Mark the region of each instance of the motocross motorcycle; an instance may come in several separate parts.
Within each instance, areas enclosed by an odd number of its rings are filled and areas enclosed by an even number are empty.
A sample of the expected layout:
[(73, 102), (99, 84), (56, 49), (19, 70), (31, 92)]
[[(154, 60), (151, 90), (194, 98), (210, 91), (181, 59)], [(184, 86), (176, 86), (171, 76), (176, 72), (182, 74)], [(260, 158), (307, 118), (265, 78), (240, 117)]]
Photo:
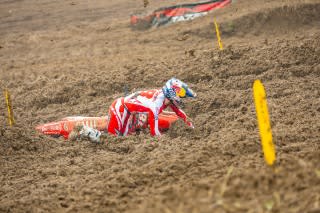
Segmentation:
[[(97, 130), (101, 132), (107, 132), (108, 122), (108, 116), (98, 117), (90, 117), (75, 116), (71, 117), (66, 117), (60, 120), (61, 121), (52, 122), (40, 125), (36, 127), (36, 130), (43, 134), (58, 138), (59, 137), (63, 137), (64, 139), (68, 139), (70, 134), (73, 130), (75, 128), (80, 125), (89, 127)], [(141, 131), (148, 129), (148, 113), (133, 113), (129, 119), (129, 129), (128, 134), (130, 135), (139, 133)], [(174, 112), (164, 111), (158, 116), (159, 122), (159, 131), (163, 132), (167, 131), (171, 126), (174, 123), (178, 120), (178, 116)]]

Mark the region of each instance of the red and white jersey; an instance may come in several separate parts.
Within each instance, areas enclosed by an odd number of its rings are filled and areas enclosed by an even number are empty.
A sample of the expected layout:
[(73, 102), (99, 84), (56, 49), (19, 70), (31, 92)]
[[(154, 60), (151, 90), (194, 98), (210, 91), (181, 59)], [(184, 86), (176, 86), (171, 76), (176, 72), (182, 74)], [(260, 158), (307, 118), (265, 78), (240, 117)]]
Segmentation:
[[(140, 91), (132, 94), (123, 98), (117, 99), (112, 105), (109, 112), (114, 113), (113, 115), (117, 121), (117, 126), (116, 124), (118, 130), (121, 135), (127, 135), (128, 131), (128, 121), (131, 114), (136, 112), (143, 113), (148, 113), (149, 120), (149, 124), (151, 135), (161, 135), (158, 125), (158, 116), (165, 108), (169, 106), (176, 114), (186, 122), (187, 122), (187, 117), (185, 113), (175, 105), (170, 103), (167, 106), (165, 103), (165, 97), (161, 89), (152, 89), (154, 90)], [(117, 131), (110, 128), (109, 127), (109, 132), (114, 132), (115, 135)]]

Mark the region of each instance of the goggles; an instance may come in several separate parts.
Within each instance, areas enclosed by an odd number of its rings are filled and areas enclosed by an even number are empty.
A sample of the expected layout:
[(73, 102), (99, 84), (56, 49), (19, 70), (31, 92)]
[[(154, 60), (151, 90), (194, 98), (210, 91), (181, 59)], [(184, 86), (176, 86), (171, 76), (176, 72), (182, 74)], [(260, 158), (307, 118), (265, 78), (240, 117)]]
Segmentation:
[(182, 87), (178, 93), (176, 94), (181, 98), (185, 98), (186, 96), (186, 92), (185, 88)]

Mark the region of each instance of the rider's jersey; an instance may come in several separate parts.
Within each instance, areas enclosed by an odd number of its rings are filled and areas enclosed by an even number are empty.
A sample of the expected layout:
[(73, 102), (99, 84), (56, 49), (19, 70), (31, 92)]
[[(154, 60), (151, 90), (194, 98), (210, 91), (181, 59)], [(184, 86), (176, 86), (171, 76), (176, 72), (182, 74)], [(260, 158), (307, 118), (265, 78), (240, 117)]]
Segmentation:
[[(125, 113), (129, 117), (131, 113), (138, 112), (144, 112), (149, 114), (149, 123), (150, 131), (152, 135), (161, 135), (158, 126), (158, 116), (165, 108), (169, 106), (176, 114), (186, 122), (187, 118), (186, 114), (179, 108), (175, 105), (170, 103), (167, 106), (165, 103), (165, 97), (161, 89), (157, 90), (157, 89), (142, 91), (134, 93), (128, 96), (126, 96), (123, 100), (124, 109), (130, 113)], [(128, 123), (125, 123), (129, 120), (125, 118), (121, 120), (125, 122), (122, 123), (123, 127), (120, 132), (125, 136), (128, 130)]]

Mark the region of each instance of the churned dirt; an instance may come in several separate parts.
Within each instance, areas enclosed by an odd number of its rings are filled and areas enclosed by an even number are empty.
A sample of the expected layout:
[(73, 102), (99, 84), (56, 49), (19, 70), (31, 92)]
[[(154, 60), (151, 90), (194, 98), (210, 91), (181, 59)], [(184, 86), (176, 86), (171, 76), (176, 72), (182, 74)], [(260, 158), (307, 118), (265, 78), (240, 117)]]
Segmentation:
[[(62, 1), (42, 0), (2, 0), (0, 6), (0, 89), (8, 88), (11, 93), (17, 125), (9, 129), (6, 120), (6, 111), (4, 97), (0, 97), (0, 212), (297, 212), (320, 213), (320, 11), (320, 0), (267, 1), (253, 0), (238, 0), (228, 7), (192, 21), (144, 31), (130, 29), (129, 20), (130, 13), (149, 12), (161, 6), (190, 1), (150, 1), (150, 5), (143, 10), (143, 1), (121, 0)], [(107, 144), (98, 145), (87, 142), (70, 142), (41, 135), (33, 129), (36, 125), (73, 115), (104, 116), (112, 100), (124, 95), (125, 90), (133, 91), (144, 88), (160, 88), (173, 75), (186, 82), (198, 93), (198, 99), (186, 101), (186, 113), (194, 119), (195, 129), (189, 129), (180, 121), (168, 133), (156, 139), (147, 135), (131, 136), (124, 138), (110, 138)], [(254, 79), (260, 79), (265, 85), (274, 140), (277, 152), (277, 165), (273, 168), (266, 167), (261, 150), (252, 93), (252, 87)], [(224, 50), (218, 51), (213, 21), (214, 17), (220, 25)]]

